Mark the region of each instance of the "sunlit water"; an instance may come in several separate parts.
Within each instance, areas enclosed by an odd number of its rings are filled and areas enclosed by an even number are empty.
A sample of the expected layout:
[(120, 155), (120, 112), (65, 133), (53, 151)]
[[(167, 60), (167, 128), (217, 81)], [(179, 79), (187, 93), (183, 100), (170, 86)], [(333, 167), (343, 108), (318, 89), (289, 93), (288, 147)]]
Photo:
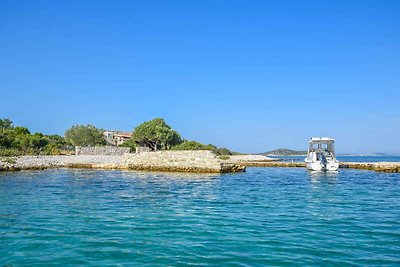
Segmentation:
[(247, 173), (214, 175), (169, 174), (110, 171), (72, 170), (53, 170), (26, 172), (0, 173), (0, 266), (69, 266), (73, 265), (98, 266), (164, 266), (168, 265), (231, 266), (298, 265), (356, 265), (361, 266), (400, 265), (400, 174), (390, 174), (367, 171), (342, 169), (338, 174), (312, 174), (301, 168), (248, 168)]

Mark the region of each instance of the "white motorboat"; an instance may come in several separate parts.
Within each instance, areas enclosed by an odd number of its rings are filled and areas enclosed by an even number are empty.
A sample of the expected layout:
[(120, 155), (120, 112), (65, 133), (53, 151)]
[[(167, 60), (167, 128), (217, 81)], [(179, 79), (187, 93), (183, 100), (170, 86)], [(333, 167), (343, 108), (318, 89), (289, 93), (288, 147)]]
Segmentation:
[(334, 145), (335, 139), (324, 137), (318, 138), (320, 137), (312, 137), (309, 142), (309, 147), (307, 156), (305, 160), (307, 169), (314, 171), (337, 171), (339, 167), (339, 162), (336, 158), (334, 149)]

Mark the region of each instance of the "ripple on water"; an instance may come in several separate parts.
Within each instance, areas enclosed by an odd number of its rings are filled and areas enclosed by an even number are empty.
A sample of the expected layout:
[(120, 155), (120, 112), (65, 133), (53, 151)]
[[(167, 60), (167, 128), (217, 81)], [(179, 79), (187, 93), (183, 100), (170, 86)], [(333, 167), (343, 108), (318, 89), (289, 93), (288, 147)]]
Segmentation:
[(400, 175), (356, 170), (345, 170), (332, 174), (310, 173), (303, 169), (269, 168), (249, 168), (246, 173), (214, 175), (127, 172), (121, 171), (71, 170), (55, 170), (9, 173), (0, 173), (0, 265), (46, 266), (51, 265), (143, 265), (154, 266), (177, 265), (220, 265), (255, 266), (296, 264), (309, 265), (400, 265)]

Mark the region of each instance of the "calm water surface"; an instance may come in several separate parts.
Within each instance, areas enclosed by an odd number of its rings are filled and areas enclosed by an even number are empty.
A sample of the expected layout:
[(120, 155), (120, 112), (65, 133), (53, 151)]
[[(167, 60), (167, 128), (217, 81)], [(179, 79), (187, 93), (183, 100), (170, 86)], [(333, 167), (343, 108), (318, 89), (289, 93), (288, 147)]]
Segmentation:
[(0, 266), (52, 266), (56, 265), (115, 266), (148, 266), (185, 265), (216, 266), (317, 265), (357, 266), (400, 265), (400, 175), (357, 170), (342, 170), (335, 175), (312, 174), (301, 168), (249, 168), (245, 174), (199, 175), (80, 170), (54, 170), (27, 172), (0, 173)]

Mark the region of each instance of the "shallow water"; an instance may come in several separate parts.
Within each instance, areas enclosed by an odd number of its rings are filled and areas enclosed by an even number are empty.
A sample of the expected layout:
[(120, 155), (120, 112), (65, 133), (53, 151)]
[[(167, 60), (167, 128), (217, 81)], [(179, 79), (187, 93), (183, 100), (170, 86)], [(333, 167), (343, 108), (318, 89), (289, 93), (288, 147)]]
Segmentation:
[(400, 174), (390, 174), (359, 170), (343, 170), (335, 174), (312, 174), (301, 168), (248, 168), (247, 173), (214, 175), (170, 174), (112, 171), (74, 170), (54, 170), (6, 173), (0, 173), (0, 265), (23, 266), (81, 265), (90, 266), (144, 266), (189, 265), (214, 266), (219, 265), (242, 266), (289, 265), (354, 265), (359, 266), (400, 265)]

